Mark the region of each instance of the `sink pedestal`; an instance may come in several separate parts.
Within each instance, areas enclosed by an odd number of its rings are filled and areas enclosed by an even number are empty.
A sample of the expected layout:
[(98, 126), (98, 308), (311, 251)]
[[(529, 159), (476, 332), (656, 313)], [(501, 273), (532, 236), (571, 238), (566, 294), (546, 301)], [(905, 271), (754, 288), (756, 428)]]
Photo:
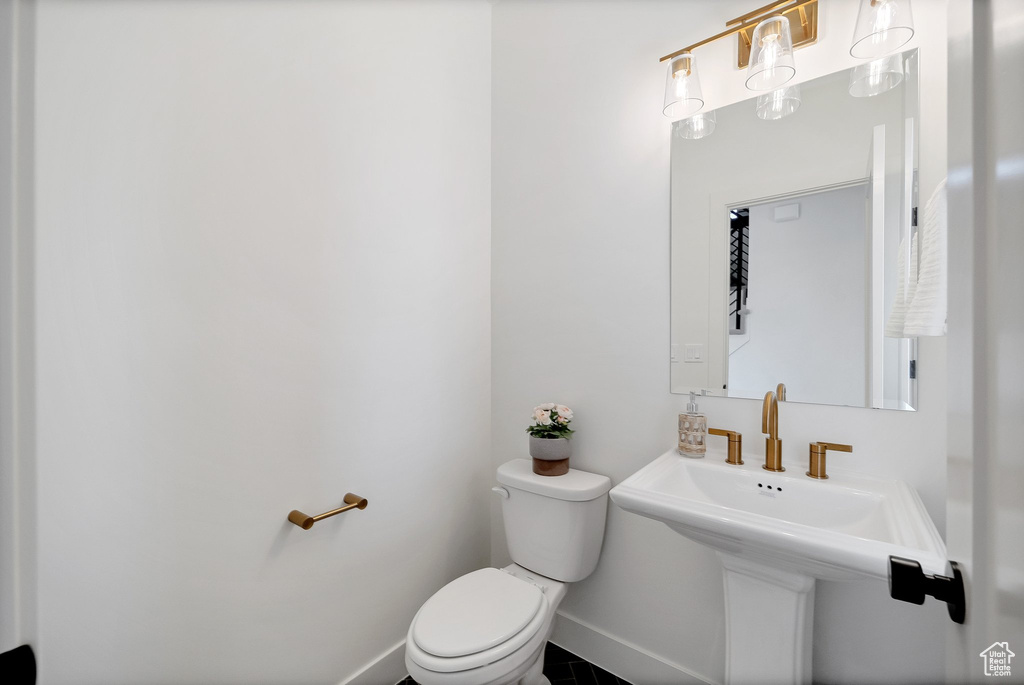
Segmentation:
[(812, 628), (815, 579), (810, 576), (765, 565), (719, 551), (724, 568), (726, 620), (726, 667), (725, 680), (728, 685), (745, 685), (754, 683), (799, 684), (811, 683)]

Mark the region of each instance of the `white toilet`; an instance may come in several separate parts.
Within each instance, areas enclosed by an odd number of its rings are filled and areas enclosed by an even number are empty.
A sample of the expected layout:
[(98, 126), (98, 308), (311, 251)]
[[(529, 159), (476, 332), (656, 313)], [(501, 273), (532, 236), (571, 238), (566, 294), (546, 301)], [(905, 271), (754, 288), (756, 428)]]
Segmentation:
[(427, 600), (414, 617), (407, 634), (405, 663), (412, 678), (423, 685), (549, 685), (542, 673), (544, 648), (552, 629), (555, 612), (567, 590), (567, 584), (584, 579), (594, 571), (602, 548), (610, 478), (570, 468), (566, 475), (550, 477), (533, 474), (531, 460), (519, 459), (502, 464), (496, 474), (501, 487), (492, 488), (503, 497), (502, 508), (509, 552), (514, 563), (502, 569), (485, 568), (463, 575), (443, 587)]

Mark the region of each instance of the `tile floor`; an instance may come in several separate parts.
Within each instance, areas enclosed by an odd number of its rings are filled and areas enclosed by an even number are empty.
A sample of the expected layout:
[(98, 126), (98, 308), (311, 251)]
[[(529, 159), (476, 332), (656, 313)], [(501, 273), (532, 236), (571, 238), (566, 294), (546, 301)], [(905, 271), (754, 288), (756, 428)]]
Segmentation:
[[(572, 653), (550, 642), (546, 645), (544, 673), (553, 685), (629, 685), (631, 684)], [(411, 677), (407, 677), (396, 685), (418, 685)]]

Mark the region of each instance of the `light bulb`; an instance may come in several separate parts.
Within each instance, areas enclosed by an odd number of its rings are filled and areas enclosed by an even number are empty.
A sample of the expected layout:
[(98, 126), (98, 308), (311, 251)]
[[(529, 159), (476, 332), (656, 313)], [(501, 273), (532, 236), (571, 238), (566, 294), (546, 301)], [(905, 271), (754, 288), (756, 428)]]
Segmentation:
[(716, 119), (714, 110), (707, 112), (700, 112), (688, 118), (675, 122), (676, 135), (683, 139), (696, 140), (704, 138), (710, 135), (714, 132), (716, 124)]
[(759, 96), (756, 105), (756, 115), (762, 120), (776, 120), (788, 116), (796, 111), (801, 104), (800, 85), (787, 86)]
[(901, 83), (903, 78), (903, 56), (900, 52), (871, 62), (859, 65), (851, 71), (849, 90), (850, 94), (855, 97), (871, 97), (889, 91)]
[(755, 27), (751, 40), (752, 45), (746, 83), (748, 89), (758, 91), (772, 90), (779, 87), (793, 78), (796, 72), (793, 56), (793, 48), (789, 20), (784, 16), (774, 16), (762, 21)]
[(880, 57), (898, 49), (912, 38), (914, 34), (913, 21), (910, 0), (862, 0), (859, 11), (850, 53), (854, 58), (867, 59)]
[(667, 75), (663, 113), (671, 119), (676, 120), (691, 116), (700, 110), (704, 103), (701, 92), (701, 87), (694, 58), (690, 53), (684, 53), (670, 60)]

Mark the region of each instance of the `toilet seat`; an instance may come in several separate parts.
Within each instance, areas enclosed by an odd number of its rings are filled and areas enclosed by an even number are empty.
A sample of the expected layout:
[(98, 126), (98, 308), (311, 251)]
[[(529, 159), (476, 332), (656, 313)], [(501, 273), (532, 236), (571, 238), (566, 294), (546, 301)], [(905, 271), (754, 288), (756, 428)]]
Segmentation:
[(417, 664), (430, 671), (448, 673), (478, 668), (502, 659), (517, 651), (539, 632), (547, 616), (548, 602), (540, 587), (495, 568), (485, 568), (465, 575), (444, 586), (427, 601), (416, 615), (409, 630), (410, 655)]

